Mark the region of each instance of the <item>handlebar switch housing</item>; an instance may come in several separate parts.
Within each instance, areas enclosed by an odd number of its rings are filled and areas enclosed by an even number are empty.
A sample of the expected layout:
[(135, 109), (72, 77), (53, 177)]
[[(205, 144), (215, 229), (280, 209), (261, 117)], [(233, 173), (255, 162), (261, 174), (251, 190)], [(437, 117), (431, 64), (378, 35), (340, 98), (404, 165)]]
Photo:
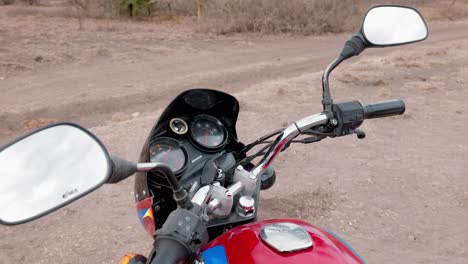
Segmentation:
[(201, 218), (199, 215), (202, 209), (198, 205), (194, 205), (194, 207), (190, 210), (179, 208), (175, 210), (171, 213), (161, 229), (157, 231), (156, 235), (155, 244), (165, 243), (168, 240), (177, 241), (179, 245), (186, 249), (186, 255), (198, 255), (200, 249), (206, 245), (208, 241), (208, 234), (205, 222)]
[(357, 128), (363, 123), (364, 117), (364, 109), (360, 102), (354, 100), (352, 101), (337, 103), (332, 106), (332, 110), (334, 114), (334, 116), (338, 121), (338, 125), (334, 127), (333, 135), (337, 136), (343, 136), (348, 135), (354, 133), (356, 128)]

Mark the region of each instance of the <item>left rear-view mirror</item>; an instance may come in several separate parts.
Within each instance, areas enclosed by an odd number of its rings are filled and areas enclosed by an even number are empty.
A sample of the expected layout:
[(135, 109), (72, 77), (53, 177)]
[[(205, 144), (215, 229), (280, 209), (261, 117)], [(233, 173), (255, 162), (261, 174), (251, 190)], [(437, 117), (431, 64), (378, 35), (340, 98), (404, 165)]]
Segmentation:
[(106, 149), (96, 137), (86, 130), (76, 125), (67, 123), (61, 123), (42, 128), (22, 137), (0, 149), (0, 223), (8, 225), (14, 225), (27, 222), (48, 214), (86, 195), (104, 184), (110, 177), (112, 170), (111, 160)]

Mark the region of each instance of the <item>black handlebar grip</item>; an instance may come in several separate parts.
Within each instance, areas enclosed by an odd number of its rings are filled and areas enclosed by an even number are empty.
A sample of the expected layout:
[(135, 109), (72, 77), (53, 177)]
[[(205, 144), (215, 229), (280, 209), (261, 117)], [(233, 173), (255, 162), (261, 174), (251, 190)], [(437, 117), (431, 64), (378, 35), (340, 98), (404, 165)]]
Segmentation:
[(180, 242), (172, 238), (159, 238), (161, 239), (156, 239), (153, 250), (149, 258), (151, 261), (147, 263), (154, 264), (169, 264), (186, 263), (190, 258), (190, 253), (186, 247)]
[(403, 114), (405, 112), (406, 108), (404, 101), (399, 99), (396, 99), (392, 100), (384, 101), (364, 106), (364, 113), (365, 119), (381, 118), (384, 117)]

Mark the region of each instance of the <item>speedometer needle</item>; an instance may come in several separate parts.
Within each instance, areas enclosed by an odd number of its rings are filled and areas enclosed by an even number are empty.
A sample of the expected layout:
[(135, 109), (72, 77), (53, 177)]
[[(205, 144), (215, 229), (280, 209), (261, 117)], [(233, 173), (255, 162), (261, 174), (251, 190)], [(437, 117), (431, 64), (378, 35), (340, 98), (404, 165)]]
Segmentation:
[(209, 144), (208, 143), (208, 136), (209, 134), (207, 130), (205, 130), (205, 145)]

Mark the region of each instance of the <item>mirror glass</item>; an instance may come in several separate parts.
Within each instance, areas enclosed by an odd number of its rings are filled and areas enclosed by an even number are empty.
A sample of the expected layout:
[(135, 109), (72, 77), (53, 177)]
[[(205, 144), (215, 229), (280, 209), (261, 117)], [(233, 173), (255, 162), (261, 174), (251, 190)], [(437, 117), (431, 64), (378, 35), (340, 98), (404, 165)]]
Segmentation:
[(427, 28), (423, 18), (416, 10), (407, 7), (393, 6), (378, 6), (369, 10), (365, 18), (364, 18), (362, 31), (366, 39), (372, 44), (378, 46), (397, 45), (424, 40), (428, 34)]
[(83, 196), (103, 184), (110, 176), (111, 170), (108, 153), (97, 140), (87, 131), (71, 124), (59, 124), (35, 132), (2, 149), (0, 155), (0, 221), (4, 224), (17, 224), (29, 221), (53, 211)]

